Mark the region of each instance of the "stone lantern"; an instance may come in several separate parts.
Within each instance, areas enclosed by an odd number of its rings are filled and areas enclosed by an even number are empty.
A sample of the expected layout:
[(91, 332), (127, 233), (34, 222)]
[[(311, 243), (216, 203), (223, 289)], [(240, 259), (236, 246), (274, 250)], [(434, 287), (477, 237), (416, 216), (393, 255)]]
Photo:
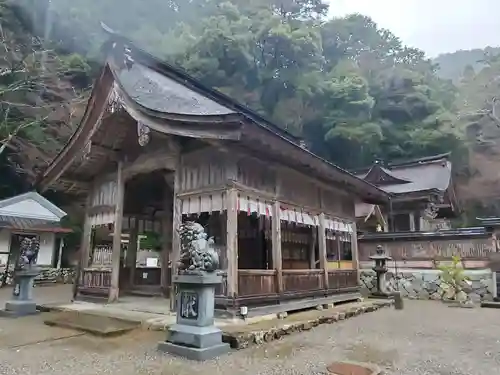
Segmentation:
[(222, 342), (222, 331), (214, 325), (214, 313), (215, 287), (222, 282), (222, 276), (217, 274), (219, 263), (218, 255), (213, 249), (213, 239), (206, 239), (207, 235), (200, 224), (193, 222), (186, 222), (178, 229), (181, 242), (181, 258), (179, 264), (180, 273), (174, 277), (174, 282), (177, 289), (176, 302), (176, 324), (170, 327), (167, 341), (159, 342), (158, 349), (161, 351), (195, 360), (201, 361), (213, 358), (228, 353), (230, 349), (229, 344)]
[(393, 259), (386, 254), (384, 248), (379, 244), (376, 249), (376, 253), (368, 258), (375, 261), (375, 265), (372, 269), (375, 271), (377, 280), (377, 290), (371, 294), (372, 297), (379, 298), (390, 298), (390, 294), (386, 292), (385, 275), (388, 270), (387, 265), (387, 261)]
[(41, 273), (41, 269), (34, 264), (38, 255), (40, 245), (38, 239), (33, 239), (26, 237), (21, 241), (19, 258), (14, 273), (14, 286), (12, 299), (6, 302), (5, 309), (0, 310), (0, 316), (5, 317), (19, 317), (38, 313), (36, 303), (32, 298), (32, 291), (34, 283), (34, 279)]

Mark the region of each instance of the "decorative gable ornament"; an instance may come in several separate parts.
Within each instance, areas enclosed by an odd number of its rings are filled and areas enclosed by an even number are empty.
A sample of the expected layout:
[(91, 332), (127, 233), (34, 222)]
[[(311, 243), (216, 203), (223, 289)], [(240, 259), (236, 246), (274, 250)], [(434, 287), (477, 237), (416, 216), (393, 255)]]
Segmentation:
[(118, 111), (122, 108), (122, 104), (123, 102), (119, 94), (117, 89), (116, 84), (114, 84), (109, 97), (108, 99), (108, 103), (107, 110), (109, 113), (114, 113)]
[(147, 145), (150, 141), (150, 128), (142, 122), (138, 121), (137, 123), (138, 141), (139, 145), (143, 147)]
[(438, 213), (438, 209), (434, 203), (429, 203), (423, 212), (424, 217), (431, 220), (436, 218)]

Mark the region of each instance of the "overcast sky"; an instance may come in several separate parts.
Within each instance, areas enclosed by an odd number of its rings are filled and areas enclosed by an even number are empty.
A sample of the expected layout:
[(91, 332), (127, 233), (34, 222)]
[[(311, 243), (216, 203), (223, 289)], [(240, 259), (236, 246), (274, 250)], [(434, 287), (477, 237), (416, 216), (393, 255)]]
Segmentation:
[(330, 16), (341, 16), (351, 13), (359, 13), (369, 16), (382, 27), (389, 29), (407, 44), (424, 50), (430, 57), (434, 57), (440, 53), (451, 52), (461, 49), (483, 48), (487, 46), (500, 46), (500, 0), (342, 0), (327, 0), (330, 4)]

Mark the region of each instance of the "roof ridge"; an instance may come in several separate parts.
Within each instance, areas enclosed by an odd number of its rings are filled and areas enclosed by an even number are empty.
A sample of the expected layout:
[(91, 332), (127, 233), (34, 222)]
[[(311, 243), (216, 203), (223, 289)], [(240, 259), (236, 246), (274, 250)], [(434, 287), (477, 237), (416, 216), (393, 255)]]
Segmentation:
[(404, 166), (408, 166), (416, 164), (425, 164), (435, 162), (444, 159), (448, 159), (452, 152), (449, 152), (445, 153), (436, 155), (410, 159), (398, 161), (390, 163), (388, 163), (387, 168), (397, 167)]

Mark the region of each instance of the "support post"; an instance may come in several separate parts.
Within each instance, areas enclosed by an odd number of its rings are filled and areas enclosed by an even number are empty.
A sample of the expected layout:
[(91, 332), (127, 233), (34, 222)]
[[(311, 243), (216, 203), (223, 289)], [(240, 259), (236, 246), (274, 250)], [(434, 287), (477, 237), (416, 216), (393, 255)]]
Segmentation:
[(415, 232), (416, 223), (415, 222), (415, 216), (414, 212), (410, 212), (409, 215), (409, 220), (410, 232)]
[(138, 235), (138, 219), (134, 217), (132, 221), (132, 225), (130, 229), (129, 242), (127, 250), (127, 265), (130, 269), (129, 278), (129, 286), (133, 287), (135, 280), (135, 275), (137, 259), (137, 254), (139, 246)]
[(90, 210), (92, 203), (93, 189), (91, 189), (87, 196), (85, 207), (83, 232), (82, 232), (79, 258), (77, 268), (77, 272), (76, 277), (74, 281), (73, 288), (73, 299), (77, 298), (78, 292), (78, 285), (82, 282), (83, 272), (88, 266), (92, 235), (92, 228), (90, 218)]
[(356, 271), (358, 283), (358, 285), (361, 285), (361, 278), (359, 266), (359, 254), (357, 236), (357, 226), (355, 222), (353, 222), (352, 225), (353, 232), (351, 238), (351, 243), (352, 261), (353, 267)]
[(171, 266), (171, 278), (170, 301), (170, 310), (175, 313), (176, 309), (176, 288), (174, 283), (174, 279), (178, 271), (178, 263), (180, 259), (180, 239), (178, 229), (182, 223), (182, 202), (178, 195), (181, 184), (182, 160), (180, 156), (179, 156), (176, 167), (174, 181), (173, 204), (172, 227), (172, 249), (171, 253), (172, 257)]
[(61, 269), (62, 262), (62, 258), (64, 245), (64, 239), (62, 238), (60, 238), (60, 240), (58, 252), (58, 259), (56, 267), (57, 269)]
[(119, 161), (117, 169), (117, 188), (115, 201), (114, 224), (112, 256), (112, 267), (111, 284), (108, 301), (109, 303), (114, 302), (119, 298), (119, 278), (121, 254), (122, 227), (123, 215), (125, 182), (123, 176), (123, 161)]
[(273, 267), (276, 272), (277, 291), (279, 294), (283, 292), (283, 282), (282, 259), (282, 253), (281, 230), (281, 209), (279, 200), (273, 203), (272, 214), (272, 255)]
[(309, 252), (309, 257), (310, 269), (316, 269), (316, 253), (315, 248), (316, 250), (317, 236), (317, 227), (312, 226), (311, 231), (310, 243)]
[(163, 213), (164, 215), (162, 219), (162, 248), (160, 254), (161, 276), (161, 282), (160, 280), (162, 294), (165, 296), (169, 296), (169, 285), (172, 285), (169, 280), (168, 267), (170, 251), (172, 248), (172, 216), (171, 193), (170, 189), (165, 188), (165, 196), (163, 204)]
[(319, 215), (319, 253), (320, 269), (322, 269), (324, 273), (324, 281), (325, 289), (329, 288), (328, 272), (327, 265), (326, 242), (326, 233), (325, 216), (324, 212)]
[(228, 190), (227, 197), (227, 214), (226, 237), (227, 275), (227, 293), (229, 298), (235, 298), (238, 294), (238, 212), (237, 207), (238, 193), (236, 189), (232, 188)]

